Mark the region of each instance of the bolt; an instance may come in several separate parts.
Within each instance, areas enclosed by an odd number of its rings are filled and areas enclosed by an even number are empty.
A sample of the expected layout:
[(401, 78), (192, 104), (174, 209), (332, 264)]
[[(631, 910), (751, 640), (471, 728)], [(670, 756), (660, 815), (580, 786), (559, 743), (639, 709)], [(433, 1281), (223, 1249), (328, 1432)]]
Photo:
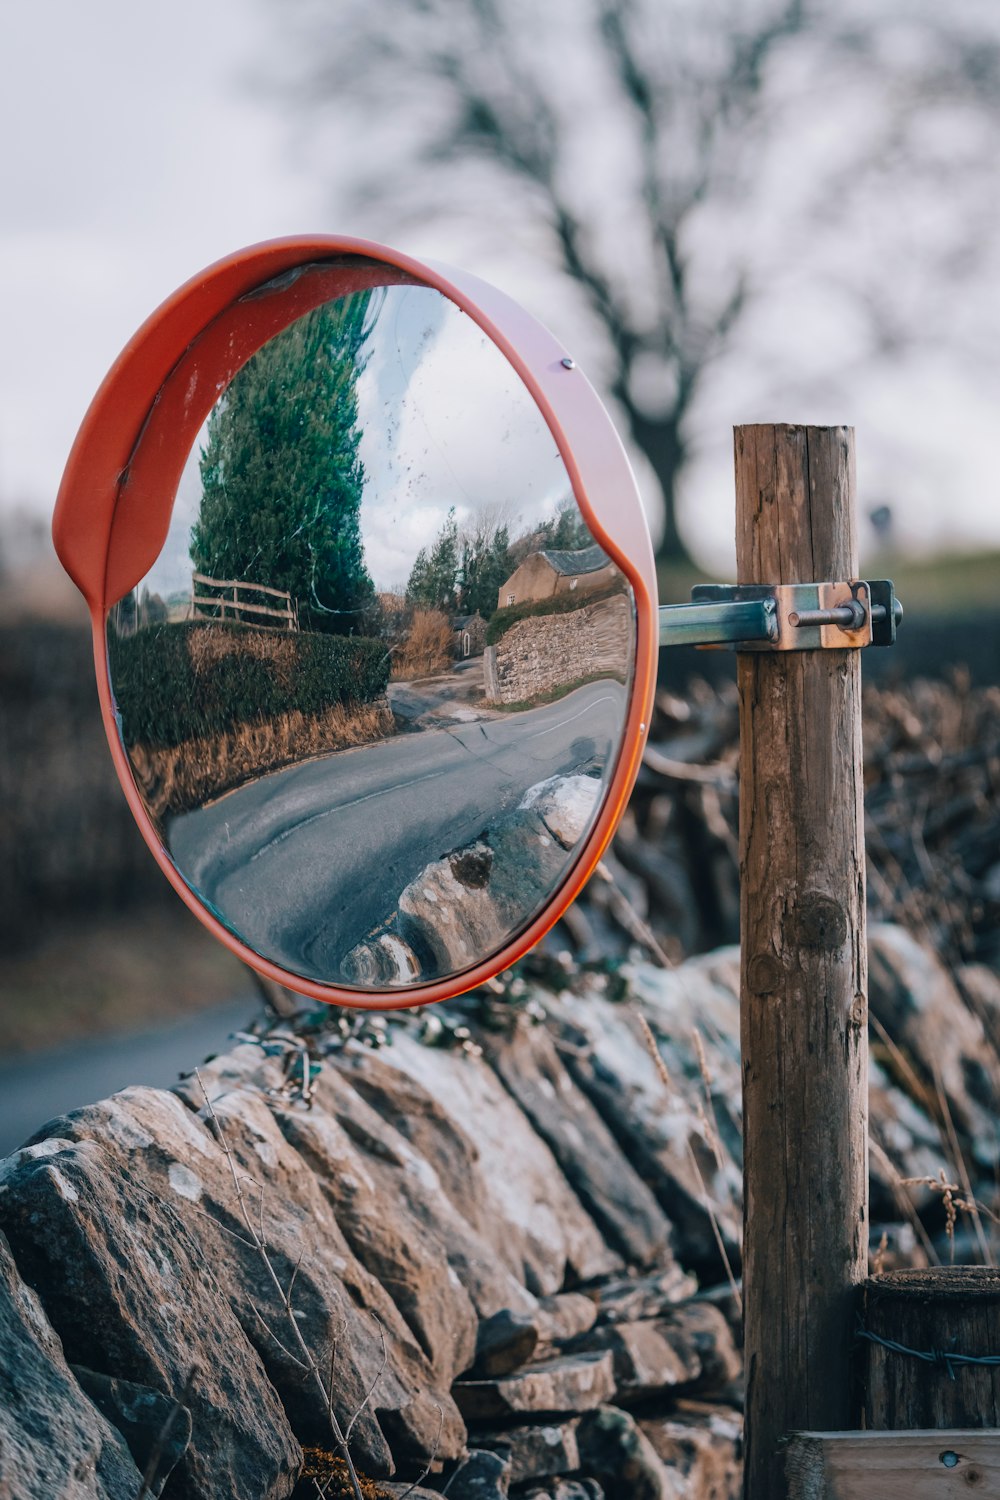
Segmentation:
[(940, 1461), (946, 1468), (953, 1468), (957, 1466), (959, 1462), (959, 1455), (952, 1450), (946, 1450), (940, 1454)]
[(834, 625), (846, 630), (858, 630), (864, 625), (866, 617), (865, 607), (858, 599), (853, 601), (826, 609), (804, 610), (790, 612), (788, 618), (791, 625), (795, 627)]

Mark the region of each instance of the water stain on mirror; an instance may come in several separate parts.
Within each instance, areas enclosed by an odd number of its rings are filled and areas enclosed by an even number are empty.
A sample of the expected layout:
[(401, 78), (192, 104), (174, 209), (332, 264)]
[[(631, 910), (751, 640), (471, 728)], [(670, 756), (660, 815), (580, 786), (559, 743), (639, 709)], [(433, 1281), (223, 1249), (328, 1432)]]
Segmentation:
[(338, 297), (300, 318), (259, 350), (222, 393), (194, 446), (178, 490), (167, 542), (145, 580), (109, 612), (109, 666), (123, 739), (137, 786), (173, 863), (196, 896), (251, 949), (295, 975), (362, 991), (403, 987), (458, 974), (511, 941), (564, 879), (597, 812), (622, 741), (634, 653), (634, 607), (629, 584), (586, 527), (552, 436), (517, 374), (471, 319), (432, 288), (394, 285)]

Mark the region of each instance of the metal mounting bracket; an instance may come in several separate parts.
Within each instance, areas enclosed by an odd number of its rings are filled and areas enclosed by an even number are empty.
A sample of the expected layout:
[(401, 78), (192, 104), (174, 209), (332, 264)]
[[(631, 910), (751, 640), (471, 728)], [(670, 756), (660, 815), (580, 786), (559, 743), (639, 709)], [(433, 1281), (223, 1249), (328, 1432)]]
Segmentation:
[(730, 647), (739, 651), (790, 651), (855, 648), (893, 645), (903, 610), (890, 580), (854, 580), (780, 585), (703, 585), (692, 589), (692, 603), (659, 608), (659, 642), (661, 646)]

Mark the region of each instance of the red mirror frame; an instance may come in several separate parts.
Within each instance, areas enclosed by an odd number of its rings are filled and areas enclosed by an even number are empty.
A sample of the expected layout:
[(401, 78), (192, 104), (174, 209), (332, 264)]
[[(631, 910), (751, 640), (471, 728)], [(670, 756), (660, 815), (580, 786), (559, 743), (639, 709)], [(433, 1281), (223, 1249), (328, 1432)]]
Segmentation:
[[(522, 957), (564, 913), (593, 872), (626, 806), (639, 767), (650, 720), (658, 650), (656, 578), (650, 539), (635, 481), (619, 438), (602, 404), (567, 352), (544, 327), (503, 293), (476, 278), (357, 238), (309, 236), (271, 241), (234, 253), (190, 280), (156, 310), (124, 349), (91, 403), (70, 454), (57, 499), (53, 527), (56, 552), (90, 607), (98, 690), (111, 754), (129, 806), (161, 870), (187, 905), (222, 943), (262, 975), (316, 1000), (364, 1010), (403, 1009), (447, 999), (481, 984)], [(368, 284), (409, 283), (434, 288), (468, 314), (504, 355), (527, 388), (553, 435), (582, 513), (597, 540), (632, 586), (636, 610), (636, 659), (621, 748), (598, 818), (547, 906), (501, 950), (458, 975), (397, 992), (363, 992), (304, 979), (271, 963), (241, 942), (204, 907), (174, 866), (141, 802), (117, 725), (107, 660), (106, 623), (108, 610), (146, 575), (164, 542), (179, 477), (203, 420), (235, 373), (265, 341), (318, 303)]]

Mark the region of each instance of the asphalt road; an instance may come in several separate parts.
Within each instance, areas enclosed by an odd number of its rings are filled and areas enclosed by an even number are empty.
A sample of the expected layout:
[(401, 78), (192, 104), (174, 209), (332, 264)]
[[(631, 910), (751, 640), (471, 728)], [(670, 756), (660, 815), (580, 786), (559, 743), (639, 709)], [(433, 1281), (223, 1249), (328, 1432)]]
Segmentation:
[(28, 1055), (0, 1065), (0, 1157), (8, 1155), (50, 1120), (134, 1084), (165, 1088), (176, 1082), (179, 1074), (195, 1067), (209, 1055), (226, 1050), (231, 1033), (247, 1025), (260, 1011), (259, 999), (251, 995), (146, 1032), (91, 1039)]
[(338, 978), (343, 957), (392, 913), (401, 890), (430, 862), (478, 837), (496, 817), (515, 809), (527, 788), (547, 778), (606, 766), (618, 744), (625, 709), (626, 689), (612, 680), (585, 685), (557, 702), (531, 710), (399, 736), (284, 769), (235, 790), (207, 807), (175, 818), (167, 833), (172, 857), (192, 887), (251, 947), (303, 976), (329, 981)]

